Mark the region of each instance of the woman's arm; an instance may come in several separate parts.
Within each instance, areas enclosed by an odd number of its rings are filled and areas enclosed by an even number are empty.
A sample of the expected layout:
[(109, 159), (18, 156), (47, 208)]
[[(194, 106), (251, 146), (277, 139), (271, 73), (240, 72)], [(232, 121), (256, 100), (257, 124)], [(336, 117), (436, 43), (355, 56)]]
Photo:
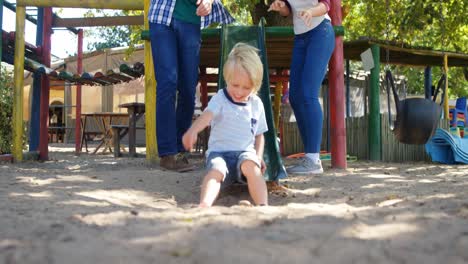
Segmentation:
[(330, 6), (325, 3), (327, 1), (320, 1), (318, 4), (309, 9), (299, 12), (298, 16), (303, 20), (306, 25), (310, 27), (312, 18), (315, 17), (325, 15), (328, 11), (329, 7)]
[(306, 17), (310, 19), (310, 18), (324, 15), (328, 12), (329, 8), (329, 7), (324, 1), (320, 1), (318, 4), (307, 10), (301, 12), (300, 14), (303, 19)]
[(282, 16), (288, 16), (290, 13), (290, 7), (289, 7), (287, 2), (282, 0), (275, 0), (270, 6), (268, 10), (269, 11), (276, 11)]

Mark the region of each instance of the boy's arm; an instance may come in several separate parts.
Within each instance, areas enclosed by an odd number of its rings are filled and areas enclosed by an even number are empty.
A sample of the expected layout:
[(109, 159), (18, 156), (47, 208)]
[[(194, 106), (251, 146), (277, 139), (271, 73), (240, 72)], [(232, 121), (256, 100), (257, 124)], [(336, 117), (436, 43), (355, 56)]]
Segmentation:
[(264, 135), (262, 134), (260, 134), (255, 136), (255, 149), (256, 153), (259, 158), (261, 162), (261, 169), (262, 173), (264, 173), (266, 169), (266, 166), (263, 160), (264, 145), (265, 145)]
[(208, 126), (213, 118), (214, 114), (210, 111), (204, 111), (196, 120), (183, 136), (182, 141), (184, 146), (186, 150), (190, 150), (196, 142), (198, 133), (200, 132)]

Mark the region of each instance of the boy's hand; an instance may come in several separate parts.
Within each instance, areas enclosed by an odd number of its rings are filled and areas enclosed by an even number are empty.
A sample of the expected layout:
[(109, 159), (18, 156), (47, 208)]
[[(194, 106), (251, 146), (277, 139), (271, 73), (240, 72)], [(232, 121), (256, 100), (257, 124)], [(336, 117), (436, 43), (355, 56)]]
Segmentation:
[(265, 172), (267, 167), (263, 159), (259, 160), (261, 161), (261, 170), (262, 176)]
[(182, 141), (184, 146), (186, 150), (190, 151), (195, 143), (196, 143), (197, 139), (197, 133), (192, 132), (190, 129), (183, 135)]
[(280, 0), (275, 0), (270, 6), (268, 10), (267, 10), (268, 12), (273, 11), (277, 11), (277, 12), (281, 10), (286, 5), (284, 1)]
[(301, 18), (308, 27), (311, 27), (311, 21), (313, 17), (312, 14), (311, 9), (307, 10), (301, 11), (298, 12), (298, 17)]
[(209, 15), (212, 9), (212, 4), (213, 0), (197, 0), (196, 4), (198, 7), (196, 11), (196, 14), (199, 16), (204, 16)]

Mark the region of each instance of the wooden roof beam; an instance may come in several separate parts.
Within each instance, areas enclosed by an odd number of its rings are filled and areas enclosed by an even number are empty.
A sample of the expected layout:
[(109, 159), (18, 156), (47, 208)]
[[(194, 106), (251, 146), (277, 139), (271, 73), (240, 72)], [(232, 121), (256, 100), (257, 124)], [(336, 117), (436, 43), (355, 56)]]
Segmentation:
[(62, 18), (56, 17), (53, 22), (52, 27), (56, 28), (59, 27), (87, 27), (110, 26), (133, 25), (143, 25), (144, 21), (144, 16), (143, 15), (139, 16), (123, 16), (101, 17), (74, 18)]
[(17, 0), (17, 6), (27, 6), (50, 7), (77, 8), (85, 8), (108, 9), (134, 10), (144, 10), (144, 4), (142, 0)]

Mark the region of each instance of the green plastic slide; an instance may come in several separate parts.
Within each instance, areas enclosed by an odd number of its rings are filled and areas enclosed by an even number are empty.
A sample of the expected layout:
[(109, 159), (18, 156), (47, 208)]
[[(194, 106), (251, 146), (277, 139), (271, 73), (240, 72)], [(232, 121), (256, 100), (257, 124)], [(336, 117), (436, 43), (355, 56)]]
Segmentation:
[(270, 88), (267, 57), (265, 42), (265, 37), (264, 20), (262, 20), (258, 26), (223, 26), (221, 32), (219, 74), (218, 87), (223, 89), (226, 85), (224, 79), (221, 73), (225, 61), (229, 53), (235, 44), (242, 42), (254, 46), (260, 50), (260, 55), (264, 68), (264, 73), (262, 86), (258, 94), (263, 102), (269, 131), (265, 133), (265, 143), (264, 160), (267, 166), (267, 170), (264, 176), (266, 181), (276, 181), (287, 176), (280, 154), (277, 139), (277, 135), (273, 117), (272, 105), (270, 97)]

